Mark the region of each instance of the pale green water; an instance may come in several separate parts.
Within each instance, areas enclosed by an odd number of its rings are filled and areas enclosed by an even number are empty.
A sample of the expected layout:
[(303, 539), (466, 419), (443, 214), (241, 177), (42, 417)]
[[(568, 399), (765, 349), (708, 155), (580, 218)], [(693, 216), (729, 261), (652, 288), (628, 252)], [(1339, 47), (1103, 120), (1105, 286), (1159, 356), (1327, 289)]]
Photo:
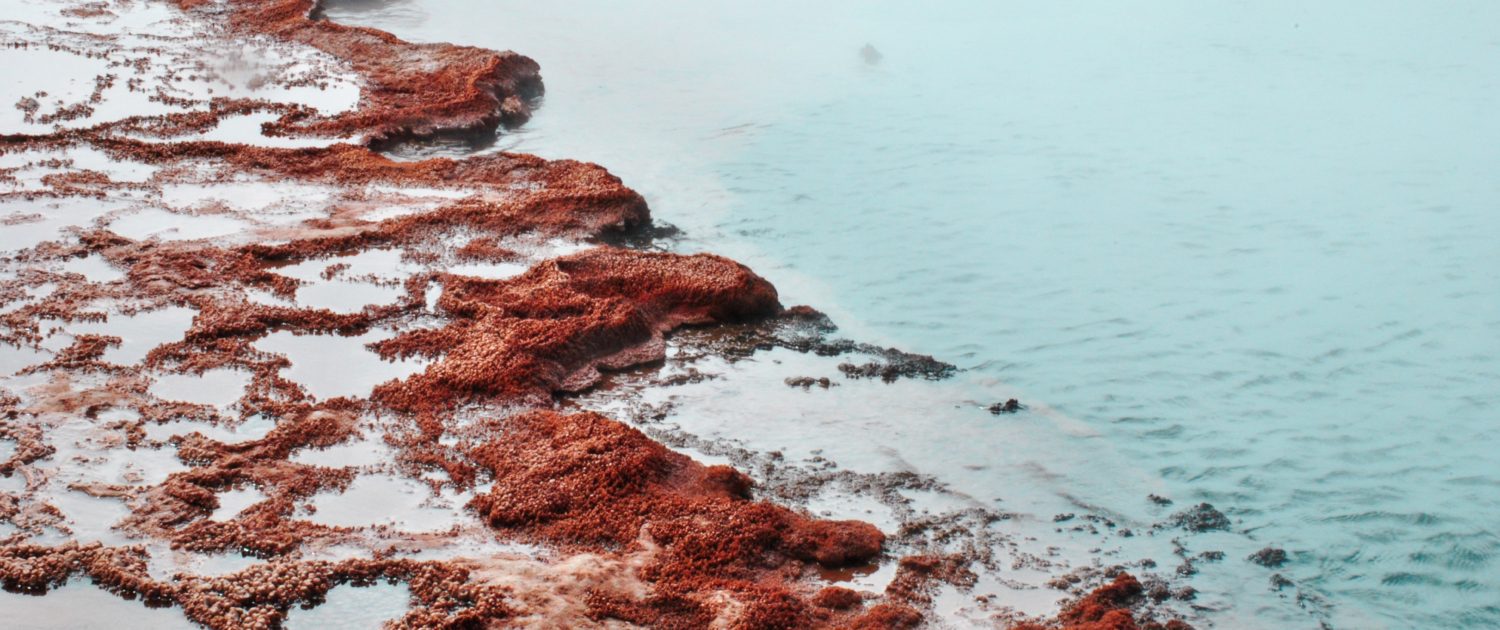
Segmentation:
[[(687, 229), (687, 247), (735, 255), (775, 281), (789, 300), (826, 308), (853, 334), (937, 355), (1008, 384), (1100, 433), (1077, 448), (1105, 448), (1135, 462), (1181, 502), (1207, 500), (1227, 510), (1252, 540), (1287, 547), (1293, 561), (1282, 571), (1321, 600), (1236, 611), (1236, 623), (1354, 627), (1492, 627), (1500, 625), (1500, 416), (1500, 4), (1489, 2), (1169, 2), (735, 3), (533, 3), (463, 0), (332, 4), (331, 17), (387, 28), (406, 38), (513, 48), (541, 62), (549, 94), (535, 121), (499, 146), (602, 163), (650, 198), (657, 217)], [(1232, 557), (1205, 579), (1233, 600), (1236, 588), (1265, 590), (1265, 570)], [(928, 450), (940, 452), (953, 413), (934, 409)], [(884, 53), (875, 66), (857, 54), (867, 41)]]

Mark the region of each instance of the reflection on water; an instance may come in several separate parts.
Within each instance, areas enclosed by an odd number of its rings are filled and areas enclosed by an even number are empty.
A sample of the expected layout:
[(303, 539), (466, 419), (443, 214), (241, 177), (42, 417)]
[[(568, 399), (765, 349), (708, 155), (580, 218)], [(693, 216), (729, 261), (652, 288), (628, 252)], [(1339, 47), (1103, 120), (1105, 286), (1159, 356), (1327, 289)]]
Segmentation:
[(292, 630), (303, 629), (329, 629), (350, 630), (383, 628), (385, 623), (397, 620), (409, 609), (410, 589), (405, 583), (390, 583), (381, 581), (369, 586), (342, 585), (330, 590), (322, 604), (310, 609), (294, 607), (287, 614), (286, 627)]
[(348, 22), (351, 16), (365, 16), (379, 20), (384, 24), (411, 28), (420, 26), (427, 18), (427, 13), (420, 4), (411, 0), (321, 0), (317, 5), (314, 16), (338, 22)]
[[(1272, 591), (1265, 569), (1233, 556), (1203, 571), (1222, 588), (1284, 599), (1284, 610), (1253, 606), (1207, 613), (1219, 620), (1293, 625), (1488, 627), (1497, 625), (1500, 475), (1490, 454), (1500, 449), (1500, 248), (1494, 164), (1500, 163), (1500, 59), (1493, 30), (1500, 4), (1472, 1), (1429, 6), (1354, 2), (953, 3), (914, 5), (890, 2), (698, 4), (659, 0), (631, 3), (418, 2), (427, 18), (402, 24), (381, 11), (340, 15), (412, 37), (520, 50), (542, 63), (549, 101), (515, 140), (518, 150), (601, 162), (647, 196), (657, 216), (686, 229), (685, 249), (708, 249), (738, 257), (776, 282), (786, 300), (824, 307), (854, 336), (932, 353), (1017, 389), (1023, 401), (1048, 405), (1063, 419), (1052, 437), (1002, 446), (998, 458), (1047, 447), (1084, 461), (1048, 472), (1102, 497), (1100, 507), (1128, 512), (1135, 493), (1112, 498), (1089, 453), (1111, 453), (1182, 503), (1208, 501), (1225, 509), (1247, 541), (1285, 546), (1292, 560), (1280, 570), (1303, 594)], [(934, 402), (908, 448), (941, 452), (966, 420)], [(1002, 489), (999, 479), (971, 472), (965, 490), (977, 495)], [(832, 409), (823, 423), (850, 422), (851, 412)], [(882, 54), (876, 66), (859, 55), (867, 42)]]
[(75, 580), (62, 587), (50, 591), (43, 597), (13, 593), (0, 590), (0, 610), (4, 611), (6, 627), (36, 630), (118, 629), (123, 630), (189, 630), (199, 627), (189, 621), (176, 609), (153, 609), (138, 601), (125, 600), (81, 580)]
[(421, 358), (412, 358), (395, 361), (381, 361), (375, 352), (367, 348), (368, 344), (390, 338), (392, 333), (385, 330), (373, 330), (358, 336), (320, 335), (298, 335), (283, 331), (278, 331), (256, 341), (254, 346), (263, 351), (284, 354), (293, 364), (284, 370), (283, 376), (298, 383), (312, 395), (323, 400), (346, 396), (361, 397), (368, 396), (375, 386), (390, 380), (403, 378), (424, 368), (429, 361)]
[(448, 499), (434, 496), (426, 484), (409, 478), (384, 475), (366, 475), (358, 477), (342, 492), (317, 494), (312, 503), (314, 510), (307, 520), (328, 525), (354, 527), (386, 525), (405, 531), (422, 532), (447, 530), (466, 521)]
[(213, 406), (223, 410), (239, 400), (250, 380), (251, 376), (248, 372), (225, 368), (205, 370), (202, 374), (165, 374), (156, 376), (149, 390), (155, 395), (165, 400), (185, 402)]

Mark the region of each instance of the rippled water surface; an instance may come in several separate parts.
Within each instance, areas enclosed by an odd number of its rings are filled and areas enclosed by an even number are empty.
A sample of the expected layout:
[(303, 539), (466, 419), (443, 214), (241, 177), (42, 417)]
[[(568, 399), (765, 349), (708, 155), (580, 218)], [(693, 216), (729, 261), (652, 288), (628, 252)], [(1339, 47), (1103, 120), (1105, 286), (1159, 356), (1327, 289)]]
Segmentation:
[[(1285, 546), (1300, 596), (1222, 616), (1279, 625), (1494, 627), (1500, 617), (1500, 281), (1500, 5), (1492, 2), (1115, 2), (539, 3), (489, 0), (330, 2), (329, 17), (387, 28), (407, 38), (513, 48), (540, 61), (549, 92), (534, 121), (495, 147), (600, 162), (648, 197), (658, 218), (686, 228), (685, 250), (707, 249), (737, 256), (777, 283), (788, 303), (807, 302), (831, 312), (851, 335), (937, 355), (971, 370), (965, 379), (998, 381), (1054, 414), (1015, 419), (1063, 434), (1068, 448), (1109, 452), (1182, 502), (1210, 501), (1226, 511), (1248, 543)], [(1231, 598), (1267, 592), (1266, 570), (1231, 557), (1212, 579)], [(945, 426), (974, 431), (967, 411), (932, 410), (913, 450), (942, 451)], [(1134, 506), (1141, 498), (1093, 478), (1094, 502)], [(859, 54), (867, 42), (881, 53), (877, 63)], [(1087, 480), (1087, 464), (1061, 472)]]

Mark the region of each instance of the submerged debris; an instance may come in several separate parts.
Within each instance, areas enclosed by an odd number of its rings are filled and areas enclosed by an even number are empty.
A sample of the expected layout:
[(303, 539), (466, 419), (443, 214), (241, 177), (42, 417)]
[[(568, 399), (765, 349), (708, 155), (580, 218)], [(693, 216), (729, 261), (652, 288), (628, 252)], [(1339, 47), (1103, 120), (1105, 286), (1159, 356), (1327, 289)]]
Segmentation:
[(1216, 530), (1226, 530), (1230, 528), (1231, 524), (1228, 517), (1208, 503), (1201, 503), (1194, 507), (1174, 514), (1170, 521), (1171, 525), (1195, 532), (1200, 532)]
[(825, 389), (838, 385), (826, 377), (820, 377), (816, 378), (803, 376), (804, 377), (787, 377), (784, 382), (790, 387), (797, 387), (805, 390), (815, 386)]
[(957, 367), (929, 356), (910, 353), (896, 349), (834, 337), (837, 328), (826, 315), (808, 306), (794, 306), (786, 309), (775, 317), (708, 329), (687, 329), (677, 334), (704, 351), (734, 359), (750, 357), (758, 351), (781, 348), (828, 357), (859, 355), (870, 358), (862, 364), (842, 363), (837, 368), (848, 378), (879, 378), (886, 382), (893, 382), (901, 378), (946, 379), (957, 373)]
[(1266, 547), (1250, 555), (1247, 559), (1252, 562), (1261, 566), (1269, 568), (1277, 568), (1283, 565), (1288, 559), (1287, 553), (1283, 549), (1271, 547)]
[(990, 405), (987, 409), (992, 415), (1011, 414), (1021, 411), (1025, 407), (1016, 399), (1012, 398), (1002, 403), (997, 403)]

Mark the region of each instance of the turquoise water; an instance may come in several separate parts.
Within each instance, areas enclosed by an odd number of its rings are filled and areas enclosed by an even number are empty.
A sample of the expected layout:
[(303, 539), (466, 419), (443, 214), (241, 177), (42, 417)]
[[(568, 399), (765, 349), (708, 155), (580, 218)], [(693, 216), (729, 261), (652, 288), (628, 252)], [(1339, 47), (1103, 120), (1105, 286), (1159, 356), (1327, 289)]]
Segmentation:
[[(1495, 627), (1500, 619), (1500, 210), (1500, 5), (1492, 2), (958, 2), (916, 5), (882, 2), (689, 4), (585, 2), (555, 6), (492, 0), (331, 3), (331, 18), (383, 27), (411, 39), (513, 48), (540, 61), (549, 92), (534, 121), (495, 147), (600, 162), (647, 196), (657, 217), (686, 229), (684, 249), (720, 251), (743, 260), (777, 283), (789, 303), (808, 302), (830, 312), (851, 335), (938, 355), (1085, 426), (1181, 502), (1208, 500), (1236, 518), (1236, 529), (1292, 554), (1283, 572), (1307, 589), (1301, 613), (1255, 608), (1232, 618), (1282, 626), (1326, 622), (1339, 627)], [(1221, 590), (1264, 589), (1264, 570), (1233, 558), (1219, 569)], [(932, 416), (934, 448), (941, 448), (942, 412)], [(867, 42), (883, 54), (873, 65), (858, 53)]]

